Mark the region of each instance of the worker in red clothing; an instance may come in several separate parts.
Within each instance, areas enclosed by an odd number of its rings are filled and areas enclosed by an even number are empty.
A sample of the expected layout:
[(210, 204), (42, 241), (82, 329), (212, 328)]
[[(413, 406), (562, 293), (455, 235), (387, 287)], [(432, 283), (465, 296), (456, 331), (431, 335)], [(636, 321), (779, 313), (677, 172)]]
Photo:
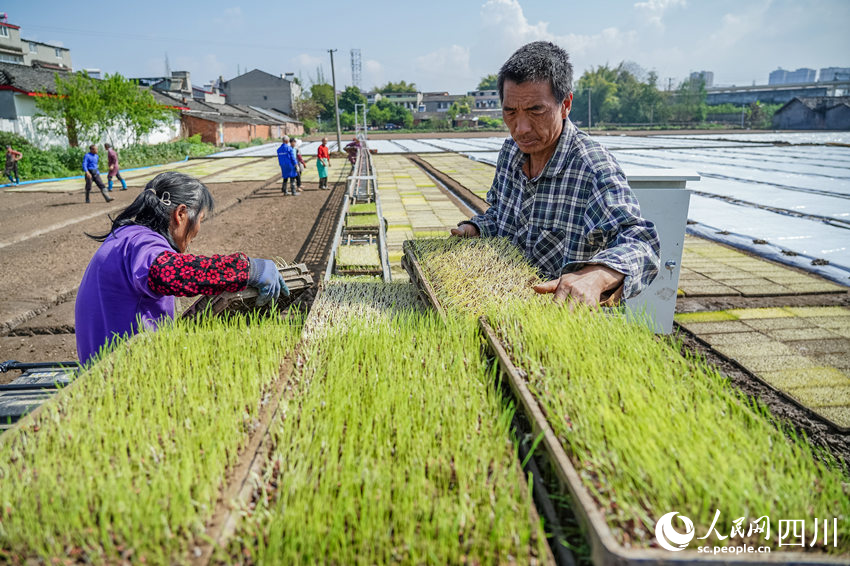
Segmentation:
[(107, 190), (112, 192), (113, 182), (112, 178), (115, 177), (119, 180), (122, 186), (122, 191), (127, 190), (127, 186), (120, 174), (118, 162), (118, 157), (117, 153), (109, 143), (105, 143), (104, 146), (107, 150), (108, 166), (107, 181), (108, 179)]
[(317, 158), (317, 166), (319, 178), (319, 188), (327, 190), (328, 188), (328, 175), (327, 168), (330, 167), (329, 150), (326, 137), (323, 137), (321, 143), (318, 149)]

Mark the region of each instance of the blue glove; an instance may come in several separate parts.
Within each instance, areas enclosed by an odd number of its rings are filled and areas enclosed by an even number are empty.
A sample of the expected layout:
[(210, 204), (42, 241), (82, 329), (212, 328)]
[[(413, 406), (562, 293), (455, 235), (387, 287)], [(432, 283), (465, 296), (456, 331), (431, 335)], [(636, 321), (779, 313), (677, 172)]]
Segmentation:
[(248, 285), (258, 289), (259, 295), (256, 301), (256, 306), (262, 306), (267, 304), (273, 300), (277, 299), (282, 291), (285, 297), (290, 295), (289, 289), (279, 272), (275, 263), (271, 260), (251, 258), (250, 263)]

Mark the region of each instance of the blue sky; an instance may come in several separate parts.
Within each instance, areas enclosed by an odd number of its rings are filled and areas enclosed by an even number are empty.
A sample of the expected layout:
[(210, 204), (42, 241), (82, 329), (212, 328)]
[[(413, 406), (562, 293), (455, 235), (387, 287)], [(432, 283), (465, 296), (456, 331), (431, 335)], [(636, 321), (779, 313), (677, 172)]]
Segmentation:
[(850, 66), (850, 0), (612, 0), (608, 1), (472, 0), (413, 2), (402, 0), (298, 2), (232, 1), (83, 3), (51, 0), (16, 0), (0, 6), (27, 39), (56, 43), (70, 48), (75, 69), (96, 68), (129, 76), (158, 76), (164, 73), (166, 52), (172, 70), (190, 70), (194, 84), (202, 84), (220, 75), (227, 79), (246, 69), (258, 68), (274, 74), (296, 72), (309, 84), (320, 66), (330, 83), (329, 47), (335, 49), (338, 88), (351, 83), (350, 48), (361, 48), (364, 89), (398, 79), (416, 83), (423, 90), (447, 90), (455, 94), (474, 88), (481, 76), (496, 72), (509, 53), (526, 42), (541, 39), (552, 40), (570, 51), (578, 77), (584, 69), (627, 60), (657, 72), (663, 85), (670, 77), (675, 85), (692, 71), (713, 70), (716, 84), (766, 84), (769, 72), (777, 68)]

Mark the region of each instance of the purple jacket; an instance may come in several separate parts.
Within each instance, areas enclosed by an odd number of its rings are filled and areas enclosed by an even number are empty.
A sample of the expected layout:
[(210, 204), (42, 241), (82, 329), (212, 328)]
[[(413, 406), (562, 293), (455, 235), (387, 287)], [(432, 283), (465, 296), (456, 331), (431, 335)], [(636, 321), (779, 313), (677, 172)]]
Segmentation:
[(105, 345), (115, 337), (135, 334), (141, 327), (153, 329), (163, 320), (173, 318), (175, 310), (175, 297), (157, 294), (148, 286), (148, 276), (151, 265), (158, 255), (165, 251), (174, 251), (165, 238), (147, 227), (133, 225), (120, 228), (106, 239), (94, 255), (85, 272), (76, 298), (75, 311), (75, 330), (78, 356), (81, 363), (86, 363)]

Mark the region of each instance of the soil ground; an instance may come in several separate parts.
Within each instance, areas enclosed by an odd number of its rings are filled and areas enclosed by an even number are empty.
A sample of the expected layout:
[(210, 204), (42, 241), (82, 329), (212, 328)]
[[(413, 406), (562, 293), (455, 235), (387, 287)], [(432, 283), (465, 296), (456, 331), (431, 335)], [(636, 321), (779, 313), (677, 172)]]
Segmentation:
[[(84, 233), (105, 233), (110, 223), (107, 214), (113, 215), (131, 202), (139, 192), (131, 188), (127, 191), (113, 191), (114, 202), (106, 205), (98, 193), (87, 206), (79, 193), (0, 193), (0, 206), (5, 218), (0, 231), (0, 291), (0, 361), (13, 359), (23, 362), (76, 360), (76, 346), (73, 333), (75, 293), (89, 260), (99, 244)], [(216, 201), (216, 214), (204, 222), (189, 251), (201, 254), (243, 252), (251, 257), (276, 258), (307, 263), (316, 283), (323, 277), (345, 184), (338, 183), (329, 191), (319, 190), (316, 183), (305, 183), (299, 196), (283, 196), (277, 179), (258, 182), (209, 183), (209, 187)], [(0, 375), (0, 385), (17, 377), (18, 371)]]

